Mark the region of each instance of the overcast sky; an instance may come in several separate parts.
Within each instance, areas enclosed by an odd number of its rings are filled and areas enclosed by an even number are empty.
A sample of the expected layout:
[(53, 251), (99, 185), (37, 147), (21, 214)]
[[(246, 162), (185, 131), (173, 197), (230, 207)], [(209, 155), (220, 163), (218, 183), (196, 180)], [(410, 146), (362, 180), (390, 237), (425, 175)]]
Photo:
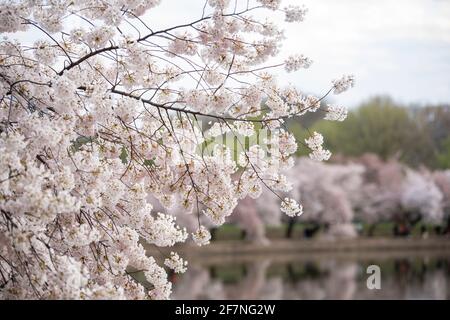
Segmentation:
[[(323, 93), (328, 87), (331, 80), (345, 73), (354, 73), (357, 82), (355, 88), (335, 98), (336, 102), (352, 107), (372, 96), (380, 94), (388, 94), (398, 101), (406, 103), (450, 103), (450, 0), (291, 0), (283, 3), (304, 4), (310, 9), (304, 23), (287, 24), (285, 29), (287, 38), (281, 53), (282, 58), (291, 53), (303, 53), (315, 61), (310, 69), (287, 75), (280, 75), (280, 81), (291, 82), (305, 91), (317, 94)], [(174, 22), (188, 21), (200, 15), (204, 0), (166, 0), (148, 15), (153, 25), (168, 25)]]

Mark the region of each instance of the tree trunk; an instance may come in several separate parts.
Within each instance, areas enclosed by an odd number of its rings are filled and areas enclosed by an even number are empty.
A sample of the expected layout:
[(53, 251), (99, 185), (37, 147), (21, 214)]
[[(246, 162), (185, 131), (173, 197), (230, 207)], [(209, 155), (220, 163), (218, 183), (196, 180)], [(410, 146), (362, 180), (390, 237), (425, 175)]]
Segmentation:
[(369, 237), (373, 237), (375, 232), (376, 226), (376, 224), (374, 223), (370, 225), (368, 229), (368, 235)]
[(318, 224), (314, 224), (313, 226), (304, 230), (304, 236), (307, 238), (313, 238), (318, 231), (319, 231), (320, 227), (320, 225)]
[(293, 230), (296, 222), (296, 218), (295, 217), (293, 218), (289, 218), (288, 223), (288, 225), (285, 236), (287, 239), (291, 239), (293, 234)]

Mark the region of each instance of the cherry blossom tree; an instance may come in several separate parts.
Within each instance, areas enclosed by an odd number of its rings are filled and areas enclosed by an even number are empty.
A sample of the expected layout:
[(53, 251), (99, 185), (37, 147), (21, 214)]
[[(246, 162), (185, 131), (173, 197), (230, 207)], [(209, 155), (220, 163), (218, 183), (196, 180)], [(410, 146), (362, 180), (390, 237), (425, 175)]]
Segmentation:
[[(259, 214), (257, 204), (257, 200), (247, 197), (240, 201), (235, 211), (231, 216), (229, 220), (230, 222), (234, 222), (245, 231), (245, 236), (246, 240), (256, 243), (261, 244), (268, 244), (269, 242), (265, 235), (265, 225), (261, 215)], [(275, 211), (275, 212), (279, 212), (279, 209)]]
[(332, 237), (353, 237), (357, 235), (352, 222), (354, 215), (351, 199), (360, 188), (362, 180), (360, 175), (364, 169), (358, 165), (344, 165), (330, 164), (326, 165), (306, 158), (300, 158), (296, 165), (290, 172), (290, 176), (295, 177), (294, 186), (292, 193), (293, 197), (301, 200), (303, 204), (306, 214), (301, 217), (300, 220), (329, 226), (325, 235)]
[[(199, 245), (209, 244), (210, 234), (200, 222), (200, 216), (206, 217), (215, 225), (223, 224), (240, 200), (248, 196), (256, 199), (264, 188), (281, 193), (289, 189), (287, 178), (281, 172), (294, 164), (291, 156), (298, 147), (293, 135), (283, 128), (285, 119), (318, 110), (322, 99), (329, 94), (338, 94), (353, 86), (353, 76), (345, 76), (332, 82), (328, 91), (321, 97), (306, 95), (296, 88), (279, 86), (270, 70), (277, 67), (292, 72), (309, 67), (312, 61), (303, 55), (276, 58), (283, 39), (282, 29), (267, 17), (277, 14), (284, 15), (287, 23), (303, 21), (307, 10), (298, 6), (283, 7), (278, 0), (233, 1), (223, 0), (208, 0), (197, 17), (167, 28), (157, 28), (144, 14), (159, 4), (160, 0), (140, 1), (121, 0), (39, 1), (6, 1), (0, 4), (0, 31), (6, 35), (0, 42), (0, 208), (0, 298), (143, 299), (164, 299), (170, 296), (172, 286), (167, 276), (166, 268), (183, 273), (187, 263), (177, 254), (162, 250), (164, 266), (146, 254), (141, 242), (160, 247), (170, 247), (191, 237)], [(194, 231), (179, 227), (169, 210), (176, 205), (181, 205), (185, 213), (198, 216)], [(323, 148), (321, 136), (315, 134), (307, 142), (313, 159), (327, 160), (331, 153)], [(226, 132), (233, 134), (241, 148), (238, 155), (225, 143), (214, 144), (212, 150), (206, 148), (210, 140)], [(281, 210), (291, 216), (301, 214), (301, 207), (294, 199), (282, 198)], [(346, 109), (329, 106), (324, 112), (328, 120), (343, 120)], [(244, 139), (261, 130), (267, 132), (267, 140), (247, 147)], [(19, 31), (33, 35), (35, 43), (14, 39)], [(153, 210), (148, 198), (149, 194), (162, 204), (164, 211)], [(147, 286), (136, 281), (136, 272), (144, 272)]]
[(405, 178), (401, 200), (402, 208), (404, 212), (408, 215), (409, 220), (419, 219), (429, 223), (438, 224), (442, 222), (444, 216), (443, 205), (443, 194), (433, 180), (433, 178), (430, 172), (423, 170), (421, 172), (408, 170)]
[(370, 225), (369, 231), (369, 235), (373, 234), (377, 223), (394, 220), (401, 214), (401, 196), (403, 188), (403, 182), (405, 178), (404, 166), (394, 159), (384, 161), (374, 154), (365, 154), (357, 160), (366, 168), (363, 177), (362, 189), (360, 189), (359, 196), (353, 204), (356, 208), (356, 217), (360, 220)]
[(440, 190), (443, 196), (443, 207), (444, 211), (447, 216), (450, 216), (450, 170), (446, 170), (442, 171), (437, 171), (433, 172), (433, 179), (436, 185)]
[(433, 179), (436, 185), (441, 192), (443, 196), (442, 203), (443, 207), (444, 219), (446, 219), (446, 223), (443, 230), (440, 231), (445, 234), (450, 233), (450, 170), (444, 170), (442, 171), (437, 171), (433, 172)]
[(420, 221), (437, 224), (442, 222), (444, 215), (444, 208), (445, 180), (439, 175), (424, 169), (418, 170), (414, 170), (405, 166), (394, 159), (384, 161), (372, 154), (367, 154), (358, 159), (365, 167), (364, 181), (359, 193), (359, 199), (357, 198), (353, 204), (356, 208), (357, 218), (362, 221), (372, 225), (369, 234), (373, 233), (373, 229), (378, 222), (392, 221), (403, 224), (410, 225), (414, 224)]

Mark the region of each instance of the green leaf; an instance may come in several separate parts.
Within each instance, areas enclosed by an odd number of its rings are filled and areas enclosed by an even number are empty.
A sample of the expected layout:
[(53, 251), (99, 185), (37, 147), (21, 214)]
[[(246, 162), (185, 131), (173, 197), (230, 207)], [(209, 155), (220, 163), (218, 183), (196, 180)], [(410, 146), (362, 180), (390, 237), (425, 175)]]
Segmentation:
[(122, 147), (120, 156), (119, 157), (121, 160), (123, 164), (127, 164), (128, 163), (127, 156), (128, 158), (128, 154), (127, 151), (125, 147)]

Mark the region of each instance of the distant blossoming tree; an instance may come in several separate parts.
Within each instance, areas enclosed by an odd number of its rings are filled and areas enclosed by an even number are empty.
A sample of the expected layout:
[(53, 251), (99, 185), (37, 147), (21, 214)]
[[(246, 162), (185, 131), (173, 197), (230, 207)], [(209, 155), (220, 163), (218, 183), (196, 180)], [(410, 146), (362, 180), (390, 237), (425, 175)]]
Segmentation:
[(447, 216), (449, 216), (450, 214), (450, 170), (446, 170), (442, 171), (435, 171), (433, 174), (433, 179), (438, 187), (442, 193), (443, 197), (443, 206)]
[(358, 159), (366, 168), (363, 185), (359, 192), (359, 197), (352, 203), (357, 209), (357, 218), (372, 225), (368, 233), (372, 233), (377, 222), (394, 221), (398, 223), (414, 224), (420, 221), (428, 223), (441, 224), (444, 218), (445, 200), (445, 190), (446, 186), (445, 179), (439, 172), (431, 173), (426, 170), (416, 170), (409, 168), (394, 159), (384, 161), (372, 154), (367, 154)]
[[(210, 241), (209, 231), (199, 222), (194, 230), (180, 229), (169, 209), (175, 205), (182, 205), (186, 214), (205, 216), (215, 225), (223, 224), (240, 200), (248, 196), (257, 198), (264, 187), (276, 192), (289, 190), (288, 179), (280, 172), (294, 164), (291, 156), (298, 147), (293, 135), (283, 129), (284, 120), (318, 110), (322, 97), (306, 96), (294, 87), (281, 88), (268, 70), (283, 67), (288, 73), (309, 67), (311, 60), (301, 54), (270, 65), (268, 59), (277, 55), (283, 36), (278, 26), (263, 17), (277, 13), (284, 14), (286, 22), (298, 22), (304, 19), (306, 9), (298, 6), (281, 7), (279, 0), (238, 1), (208, 0), (197, 18), (160, 30), (143, 15), (161, 2), (157, 0), (142, 1), (119, 0), (6, 1), (0, 5), (0, 32), (13, 34), (1, 40), (0, 47), (0, 298), (53, 298), (82, 299), (109, 298), (164, 299), (169, 297), (172, 285), (164, 268), (184, 273), (187, 264), (177, 253), (163, 252), (163, 263), (145, 253), (142, 241), (158, 247), (170, 247), (191, 237), (200, 246)], [(214, 145), (212, 150), (205, 148), (210, 138), (219, 136), (224, 132), (232, 133), (243, 147), (238, 155), (226, 143)], [(315, 133), (307, 143), (315, 160), (327, 160), (331, 153), (323, 148), (321, 136)], [(345, 76), (334, 81), (325, 95), (342, 92), (353, 86), (353, 76)], [(281, 210), (291, 216), (301, 214), (301, 207), (295, 200), (286, 198), (281, 201)], [(245, 138), (255, 134), (256, 130), (266, 130), (268, 138), (247, 148)], [(324, 112), (328, 119), (342, 120), (346, 113), (342, 108), (329, 106)], [(17, 31), (31, 32), (36, 40), (33, 44), (11, 39)], [(155, 213), (148, 199), (149, 194), (158, 200), (167, 211)], [(144, 272), (147, 286), (135, 280), (136, 271)], [(212, 122), (207, 126), (200, 125), (202, 118)], [(274, 146), (269, 152), (265, 152), (264, 146)]]
[(299, 220), (315, 223), (327, 225), (326, 236), (333, 237), (356, 237), (356, 231), (352, 223), (354, 215), (351, 199), (355, 197), (361, 187), (363, 166), (351, 164), (347, 165), (339, 165), (335, 164), (325, 165), (306, 158), (300, 158), (297, 164), (291, 169), (290, 174), (296, 176), (292, 196), (301, 200), (304, 206), (304, 210), (309, 213)]
[(359, 190), (359, 197), (356, 198), (353, 204), (357, 209), (357, 218), (366, 223), (370, 224), (369, 233), (371, 236), (375, 230), (376, 223), (394, 220), (398, 220), (398, 217), (402, 215), (401, 200), (403, 191), (405, 176), (405, 166), (394, 159), (384, 161), (374, 154), (365, 154), (358, 159), (361, 164), (365, 167), (363, 187)]
[(442, 222), (444, 217), (443, 195), (441, 191), (434, 181), (430, 172), (415, 172), (408, 169), (404, 183), (403, 191), (401, 199), (402, 209), (410, 215), (413, 215), (410, 219), (421, 219), (429, 223), (433, 223), (437, 224)]

